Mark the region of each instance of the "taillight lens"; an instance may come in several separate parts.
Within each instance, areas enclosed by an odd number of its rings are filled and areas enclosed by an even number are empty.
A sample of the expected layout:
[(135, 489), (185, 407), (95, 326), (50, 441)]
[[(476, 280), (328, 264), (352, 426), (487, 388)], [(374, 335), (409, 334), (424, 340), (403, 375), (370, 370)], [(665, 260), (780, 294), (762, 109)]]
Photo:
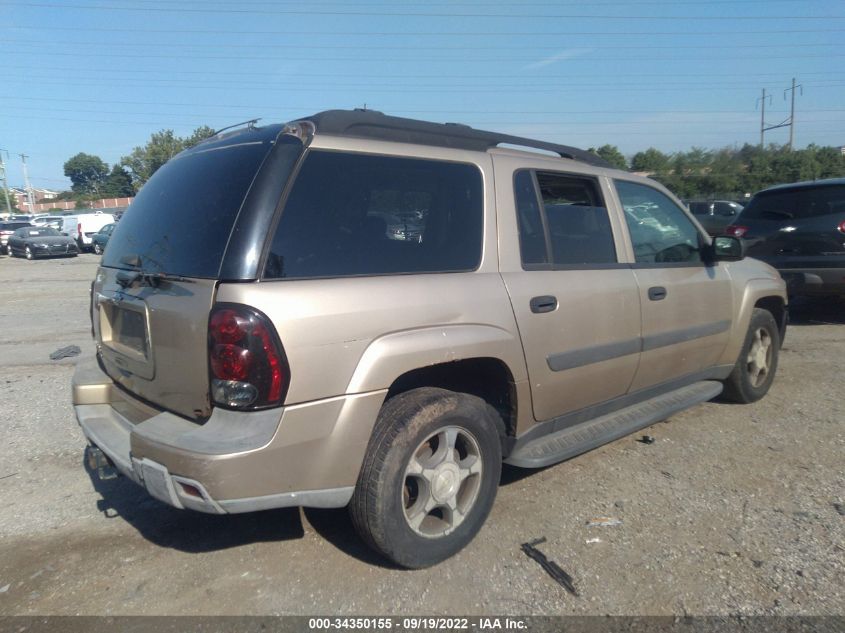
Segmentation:
[(738, 238), (742, 238), (747, 232), (749, 230), (748, 227), (736, 225), (729, 225), (725, 230), (726, 235)]
[(255, 309), (239, 304), (218, 304), (210, 314), (208, 335), (209, 353), (209, 365), (212, 401), (217, 405), (240, 409), (255, 409), (282, 405), (290, 380), (288, 364), (280, 341), (272, 325), (265, 315)]
[(845, 221), (844, 221), (840, 223), (837, 228), (839, 232), (845, 234)]
[(82, 233), (82, 224), (80, 223), (78, 223), (77, 228), (77, 232), (80, 237), (81, 237)]

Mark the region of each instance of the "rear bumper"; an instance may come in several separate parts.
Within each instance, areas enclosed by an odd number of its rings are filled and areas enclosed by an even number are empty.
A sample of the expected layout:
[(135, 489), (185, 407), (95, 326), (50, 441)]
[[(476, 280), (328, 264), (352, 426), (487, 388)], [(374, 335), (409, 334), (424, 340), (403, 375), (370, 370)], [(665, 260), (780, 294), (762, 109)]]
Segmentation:
[(175, 507), (220, 514), (296, 506), (329, 508), (346, 506), (351, 497), (373, 426), (386, 392), (382, 391), (345, 396), (269, 410), (245, 413), (215, 408), (210, 418), (202, 425), (146, 405), (120, 390), (93, 360), (78, 365), (73, 380), (73, 400), (76, 417), (87, 440), (105, 453), (119, 472), (145, 488), (153, 496)]
[(845, 267), (837, 268), (777, 268), (787, 285), (787, 292), (792, 295), (845, 295)]

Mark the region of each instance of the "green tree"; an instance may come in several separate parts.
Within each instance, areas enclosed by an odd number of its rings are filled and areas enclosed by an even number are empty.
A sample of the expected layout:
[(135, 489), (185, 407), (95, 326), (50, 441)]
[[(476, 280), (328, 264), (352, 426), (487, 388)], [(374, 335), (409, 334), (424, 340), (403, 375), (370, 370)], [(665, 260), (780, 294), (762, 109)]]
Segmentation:
[[(7, 189), (4, 192), (0, 192), (0, 213), (16, 213), (20, 211), (17, 205), (17, 198), (13, 194), (11, 190)], [(7, 205), (7, 199), (11, 209), (11, 211)]]
[(178, 153), (213, 135), (214, 131), (207, 126), (202, 126), (194, 130), (190, 136), (184, 138), (176, 136), (173, 130), (162, 130), (153, 134), (145, 146), (135, 147), (131, 153), (121, 159), (121, 165), (127, 169), (131, 177), (133, 185), (136, 191), (163, 165)]
[(214, 129), (208, 126), (202, 126), (195, 129), (191, 135), (183, 139), (185, 149), (192, 147), (202, 141), (214, 135), (215, 131)]
[(126, 169), (116, 163), (112, 168), (111, 172), (107, 178), (103, 188), (103, 195), (119, 198), (134, 196), (135, 191), (130, 174)]
[(72, 189), (75, 193), (99, 195), (108, 174), (108, 167), (100, 157), (83, 153), (79, 153), (64, 163), (64, 174), (72, 181)]
[(588, 151), (593, 153), (604, 159), (614, 167), (621, 169), (627, 169), (628, 165), (624, 156), (616, 146), (607, 144), (597, 148), (589, 148)]
[(670, 157), (659, 150), (654, 148), (650, 148), (644, 151), (639, 152), (632, 157), (631, 166), (632, 170), (636, 171), (651, 172), (663, 172), (669, 169), (670, 161)]

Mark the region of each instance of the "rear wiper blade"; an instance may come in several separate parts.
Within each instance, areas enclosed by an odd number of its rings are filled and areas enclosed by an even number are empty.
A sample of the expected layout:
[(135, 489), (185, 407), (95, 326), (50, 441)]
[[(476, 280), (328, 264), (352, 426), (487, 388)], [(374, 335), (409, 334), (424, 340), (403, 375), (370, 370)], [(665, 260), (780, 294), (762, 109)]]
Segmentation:
[(182, 276), (158, 272), (130, 271), (124, 271), (117, 274), (116, 280), (119, 285), (124, 288), (128, 288), (137, 283), (143, 286), (157, 287), (161, 281), (193, 282), (193, 280)]

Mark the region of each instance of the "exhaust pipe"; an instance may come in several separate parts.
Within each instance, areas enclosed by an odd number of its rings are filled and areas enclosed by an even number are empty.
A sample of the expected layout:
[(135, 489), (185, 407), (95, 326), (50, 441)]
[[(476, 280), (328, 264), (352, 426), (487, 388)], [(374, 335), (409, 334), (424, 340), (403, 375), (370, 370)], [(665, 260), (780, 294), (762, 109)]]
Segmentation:
[(97, 472), (99, 480), (108, 480), (117, 478), (119, 473), (111, 459), (100, 449), (94, 445), (88, 445), (85, 450), (85, 456), (89, 469)]

